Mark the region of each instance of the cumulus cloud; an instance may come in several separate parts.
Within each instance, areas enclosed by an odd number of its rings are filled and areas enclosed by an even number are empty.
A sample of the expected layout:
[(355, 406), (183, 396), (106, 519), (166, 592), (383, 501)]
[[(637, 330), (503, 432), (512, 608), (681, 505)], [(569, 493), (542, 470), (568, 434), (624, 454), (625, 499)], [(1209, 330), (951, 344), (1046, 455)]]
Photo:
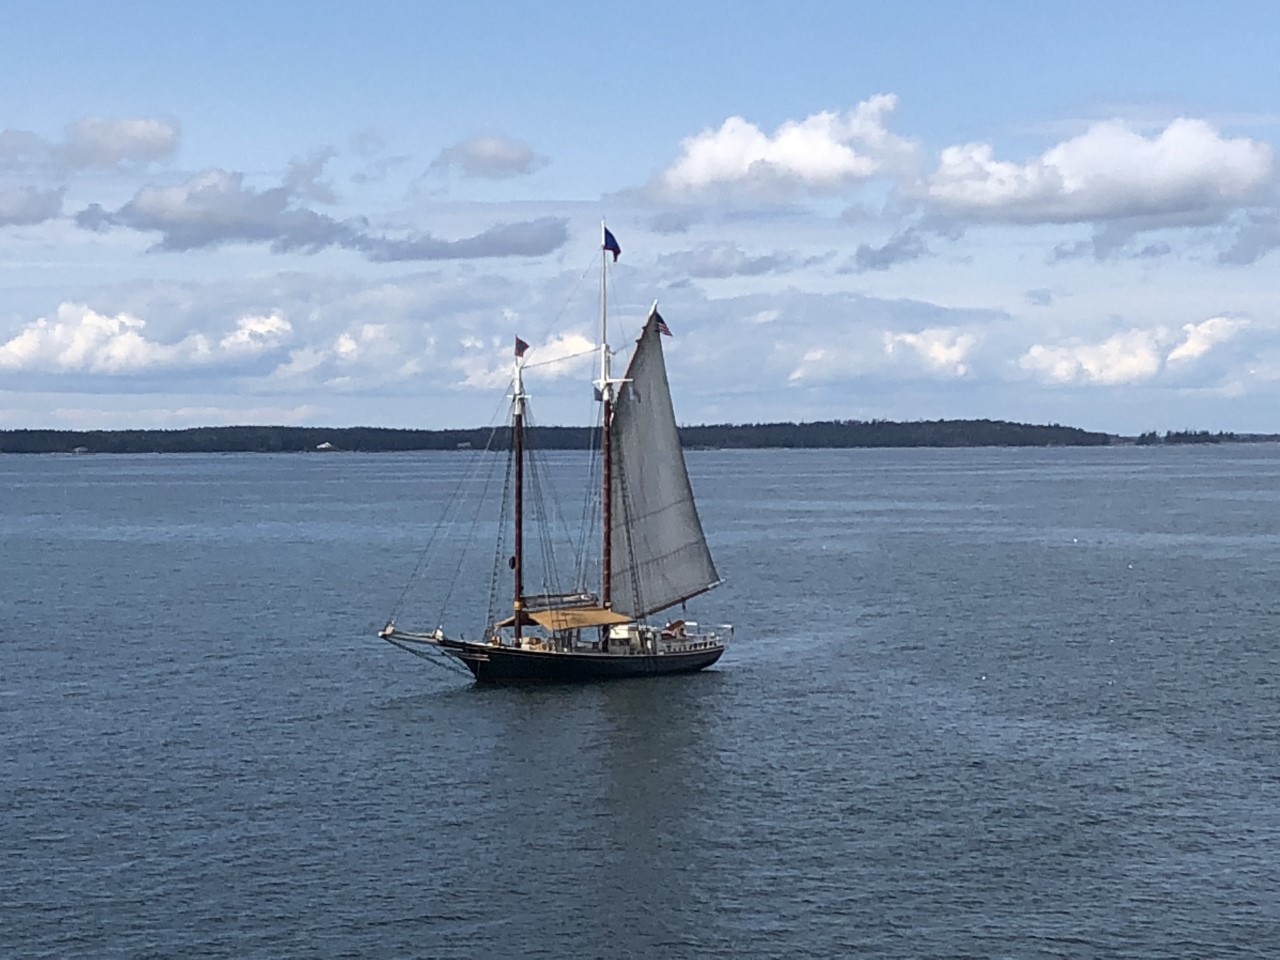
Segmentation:
[(1194, 368), (1201, 378), (1218, 373), (1238, 376), (1243, 370), (1232, 368), (1246, 361), (1251, 372), (1256, 366), (1256, 358), (1249, 356), (1267, 339), (1258, 340), (1244, 351), (1223, 357), (1214, 365), (1203, 362), (1215, 349), (1237, 338), (1240, 333), (1253, 325), (1248, 320), (1218, 316), (1196, 323), (1183, 324), (1180, 335), (1163, 326), (1124, 331), (1097, 342), (1075, 340), (1060, 344), (1034, 344), (1017, 360), (1020, 368), (1049, 383), (1117, 385), (1138, 383), (1154, 379), (1183, 378)]
[(1231, 339), (1248, 325), (1247, 321), (1218, 316), (1208, 319), (1198, 324), (1190, 323), (1184, 325), (1182, 329), (1186, 337), (1168, 355), (1167, 360), (1171, 363), (1183, 363), (1198, 359), (1206, 354), (1215, 346)]
[(655, 186), (661, 195), (679, 199), (724, 189), (788, 195), (797, 191), (829, 192), (864, 179), (882, 170), (890, 159), (911, 153), (910, 144), (887, 131), (886, 120), (898, 104), (894, 95), (876, 95), (843, 114), (830, 111), (814, 114), (801, 121), (788, 121), (769, 134), (741, 116), (730, 117), (716, 129), (708, 129), (683, 141), (676, 161), (659, 176)]
[(282, 362), (272, 373), (272, 378), (279, 380), (290, 380), (304, 377), (318, 370), (331, 358), (329, 352), (312, 347), (302, 347), (290, 351), (286, 362)]
[(883, 347), (886, 354), (892, 356), (903, 347), (912, 352), (928, 371), (959, 377), (969, 373), (966, 359), (978, 341), (977, 336), (954, 329), (932, 328), (914, 332), (897, 333), (887, 332), (883, 335)]
[(0, 368), (16, 371), (83, 372), (106, 374), (132, 373), (150, 369), (188, 365), (206, 360), (212, 353), (208, 339), (198, 333), (175, 343), (164, 343), (149, 339), (145, 336), (146, 320), (124, 313), (110, 316), (98, 313), (83, 304), (65, 303), (60, 306), (54, 319), (41, 318), (29, 324), (13, 338), (0, 345)]
[(518, 140), (497, 136), (473, 136), (440, 152), (430, 166), (433, 171), (444, 173), (455, 170), (464, 177), (487, 179), (506, 179), (528, 175), (546, 166), (548, 159), (535, 153), (529, 145)]
[(276, 252), (298, 251), (312, 253), (335, 246), (358, 251), (374, 262), (413, 261), (544, 255), (557, 249), (567, 240), (567, 224), (563, 218), (543, 218), (515, 224), (498, 224), (474, 236), (445, 241), (427, 234), (393, 237), (372, 233), (363, 220), (341, 221), (298, 204), (298, 183), (315, 184), (304, 172), (295, 174), (294, 183), (259, 190), (246, 184), (244, 174), (211, 168), (173, 186), (146, 186), (120, 208), (110, 212), (96, 203), (77, 214), (77, 224), (91, 230), (121, 227), (160, 235), (155, 248), (164, 251), (185, 251), (237, 243), (267, 243)]
[(1273, 179), (1273, 150), (1269, 145), (1246, 138), (1225, 138), (1203, 120), (1180, 118), (1153, 137), (1144, 136), (1121, 121), (1104, 122), (1022, 164), (997, 160), (992, 146), (980, 142), (943, 149), (938, 168), (925, 185), (925, 198), (941, 211), (968, 218), (1019, 223), (1067, 223), (1149, 217), (1148, 227), (1211, 222), (1258, 198)]
[(277, 311), (267, 315), (249, 315), (241, 317), (237, 322), (236, 329), (224, 336), (219, 342), (219, 348), (231, 354), (258, 354), (278, 346), (293, 332), (293, 325)]
[(388, 325), (379, 323), (363, 323), (339, 335), (333, 346), (334, 354), (338, 361), (345, 364), (351, 364), (381, 357), (393, 357), (399, 348), (390, 335)]
[[(503, 337), (482, 338), (466, 337), (459, 342), (462, 352), (451, 362), (451, 366), (463, 374), (463, 387), (491, 390), (503, 387), (512, 377), (511, 339)], [(541, 383), (581, 374), (590, 367), (589, 356), (598, 356), (596, 342), (578, 331), (568, 331), (542, 343), (531, 344), (525, 355), (526, 368), (537, 368), (537, 378)]]
[(65, 191), (61, 189), (41, 190), (30, 186), (7, 190), (0, 190), (0, 226), (16, 226), (40, 223), (60, 215)]
[(1032, 345), (1017, 362), (1022, 369), (1052, 383), (1065, 384), (1079, 383), (1112, 384), (1136, 383), (1156, 376), (1162, 368), (1161, 331), (1135, 329), (1116, 334), (1098, 343), (1074, 343), (1052, 346), (1041, 344)]

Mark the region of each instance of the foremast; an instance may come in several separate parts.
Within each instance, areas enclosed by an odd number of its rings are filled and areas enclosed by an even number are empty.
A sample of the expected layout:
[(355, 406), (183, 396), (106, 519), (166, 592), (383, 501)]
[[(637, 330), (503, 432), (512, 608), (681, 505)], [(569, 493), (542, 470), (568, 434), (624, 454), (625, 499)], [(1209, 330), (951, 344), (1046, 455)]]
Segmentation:
[(612, 607), (612, 552), (611, 533), (613, 509), (612, 494), (612, 481), (613, 455), (611, 437), (611, 425), (616, 388), (622, 381), (611, 377), (611, 353), (608, 340), (608, 294), (607, 275), (610, 252), (615, 263), (622, 252), (620, 246), (602, 219), (602, 232), (600, 270), (600, 306), (599, 378), (593, 383), (597, 398), (602, 404), (601, 429), (602, 494), (601, 607), (607, 610)]
[(513, 636), (517, 647), (521, 640), (524, 602), (523, 591), (523, 476), (524, 472), (523, 425), (526, 396), (523, 385), (524, 354), (529, 345), (517, 336), (515, 340), (512, 403), (512, 442), (514, 466), (514, 501), (513, 505), (514, 539), (512, 563), (514, 586), (513, 609)]

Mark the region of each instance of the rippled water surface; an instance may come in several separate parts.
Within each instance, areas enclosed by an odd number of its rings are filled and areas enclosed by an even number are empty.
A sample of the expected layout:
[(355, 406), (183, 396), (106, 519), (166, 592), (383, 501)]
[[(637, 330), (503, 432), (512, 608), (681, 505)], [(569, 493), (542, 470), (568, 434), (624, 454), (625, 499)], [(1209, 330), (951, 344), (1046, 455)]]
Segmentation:
[[(690, 604), (690, 616), (736, 623), (735, 644), (716, 668), (696, 676), (541, 689), (483, 689), (376, 640), (468, 455), (88, 457), (0, 457), (0, 955), (31, 958), (242, 957), (1275, 957), (1280, 929), (1280, 447), (692, 453), (689, 462), (725, 587)], [(453, 597), (473, 606), (489, 593), (487, 557), (457, 562)], [(438, 602), (445, 583), (431, 578), (408, 598)], [(451, 529), (436, 551), (463, 557), (464, 534)], [(552, 458), (551, 482), (575, 465), (567, 453)]]

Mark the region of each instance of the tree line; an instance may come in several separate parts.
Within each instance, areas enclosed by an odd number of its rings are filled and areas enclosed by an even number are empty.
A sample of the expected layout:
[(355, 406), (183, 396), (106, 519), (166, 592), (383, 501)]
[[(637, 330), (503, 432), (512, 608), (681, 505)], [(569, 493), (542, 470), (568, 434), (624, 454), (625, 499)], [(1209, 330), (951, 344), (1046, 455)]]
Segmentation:
[(1221, 431), (1214, 433), (1204, 430), (1199, 431), (1184, 430), (1180, 431), (1166, 431), (1162, 437), (1157, 431), (1150, 431), (1140, 434), (1134, 442), (1138, 445), (1186, 444), (1216, 444), (1226, 442), (1238, 442), (1241, 438), (1234, 433)]
[[(365, 427), (337, 428), (273, 426), (225, 426), (164, 430), (0, 430), (0, 453), (274, 453), (328, 450), (371, 452), (509, 448), (508, 429), (421, 430)], [(679, 430), (685, 448), (736, 449), (765, 448), (956, 447), (1001, 446), (1096, 446), (1111, 443), (1110, 435), (1055, 424), (1038, 425), (986, 420), (944, 420), (911, 422), (842, 420), (801, 423), (728, 424), (687, 426)], [(528, 429), (528, 443), (546, 449), (586, 449), (598, 443), (593, 427), (534, 426)]]

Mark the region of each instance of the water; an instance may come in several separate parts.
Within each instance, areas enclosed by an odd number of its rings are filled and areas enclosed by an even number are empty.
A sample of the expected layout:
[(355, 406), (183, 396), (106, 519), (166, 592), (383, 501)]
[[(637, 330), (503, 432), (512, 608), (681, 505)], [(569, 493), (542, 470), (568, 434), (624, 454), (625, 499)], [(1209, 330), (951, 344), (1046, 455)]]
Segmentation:
[[(725, 585), (689, 613), (737, 622), (735, 644), (716, 669), (690, 677), (547, 689), (481, 689), (373, 638), (397, 600), (441, 499), (467, 459), (462, 454), (357, 456), (0, 457), (0, 955), (26, 958), (259, 957), (1271, 957), (1280, 938), (1280, 447), (692, 453), (689, 462)], [(487, 595), (487, 560), (476, 559), (456, 588)]]

